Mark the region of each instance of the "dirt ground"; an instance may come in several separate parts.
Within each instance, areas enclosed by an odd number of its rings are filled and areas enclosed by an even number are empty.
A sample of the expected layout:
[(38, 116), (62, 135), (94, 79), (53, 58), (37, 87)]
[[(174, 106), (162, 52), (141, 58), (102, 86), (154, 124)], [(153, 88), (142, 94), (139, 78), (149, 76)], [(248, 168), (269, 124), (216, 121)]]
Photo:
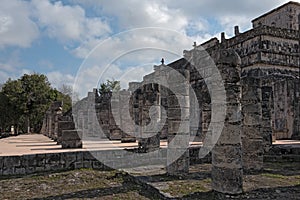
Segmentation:
[[(5, 177), (0, 180), (0, 196), (2, 200), (7, 199), (104, 199), (160, 199), (157, 190), (134, 183), (129, 175), (123, 172), (115, 171), (100, 171), (88, 169), (70, 171), (57, 173), (38, 174), (19, 177)], [(210, 174), (211, 165), (207, 164), (197, 165), (191, 166), (190, 174), (184, 177), (172, 177), (162, 174), (145, 176), (133, 175), (137, 178), (142, 179), (158, 190), (173, 199), (270, 199), (300, 199), (300, 163), (265, 163), (265, 169), (263, 172), (244, 176), (244, 189), (245, 193), (239, 196), (228, 196), (230, 195), (221, 196), (212, 192), (210, 184), (211, 183)]]

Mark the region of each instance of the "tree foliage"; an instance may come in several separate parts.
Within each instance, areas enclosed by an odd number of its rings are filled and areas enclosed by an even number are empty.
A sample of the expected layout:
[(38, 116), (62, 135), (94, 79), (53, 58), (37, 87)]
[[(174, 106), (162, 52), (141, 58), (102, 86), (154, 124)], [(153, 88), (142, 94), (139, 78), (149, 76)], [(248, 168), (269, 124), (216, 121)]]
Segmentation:
[(12, 80), (10, 79), (4, 84), (0, 93), (1, 106), (0, 107), (0, 126), (3, 129), (8, 129), (12, 124), (18, 129), (23, 132), (27, 131), (26, 127), (32, 127), (34, 132), (39, 132), (42, 125), (42, 121), (46, 111), (50, 105), (54, 101), (63, 101), (65, 105), (65, 110), (71, 108), (71, 97), (58, 91), (58, 90), (52, 88), (46, 76), (41, 74), (24, 74), (20, 79), (16, 80)]
[(115, 92), (120, 91), (121, 87), (120, 86), (120, 81), (111, 80), (107, 80), (106, 83), (103, 83), (100, 85), (99, 92), (101, 95), (107, 93), (111, 92)]

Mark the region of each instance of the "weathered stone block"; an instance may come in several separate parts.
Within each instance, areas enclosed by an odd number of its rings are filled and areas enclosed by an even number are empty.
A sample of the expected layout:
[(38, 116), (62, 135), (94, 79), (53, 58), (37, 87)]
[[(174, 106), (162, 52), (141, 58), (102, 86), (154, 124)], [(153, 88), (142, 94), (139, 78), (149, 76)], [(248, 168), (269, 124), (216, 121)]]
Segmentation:
[(0, 157), (0, 169), (2, 169), (4, 164), (4, 157)]
[(21, 157), (19, 156), (8, 156), (4, 157), (3, 163), (3, 167), (8, 169), (9, 168), (20, 167), (21, 165)]
[(61, 130), (71, 130), (75, 129), (75, 123), (71, 121), (59, 121), (58, 124), (58, 128)]
[[(227, 122), (223, 123), (225, 124), (219, 123), (212, 123), (211, 125), (213, 129), (212, 132), (213, 140), (216, 141), (217, 139), (217, 144), (221, 145), (224, 144), (231, 144), (236, 145), (234, 144), (239, 144), (241, 140), (241, 125), (237, 124), (231, 124)], [(218, 139), (216, 137), (221, 130), (221, 134)]]
[(175, 148), (188, 148), (189, 146), (189, 135), (187, 134), (179, 134), (173, 135), (169, 134), (168, 137), (168, 147)]
[(90, 161), (95, 160), (95, 158), (92, 153), (88, 151), (83, 151), (85, 152), (82, 152), (83, 161)]
[(83, 168), (83, 162), (76, 162), (75, 161), (74, 166), (75, 169), (79, 169)]
[(169, 108), (168, 111), (168, 118), (172, 120), (188, 120), (190, 116), (189, 109), (190, 108)]
[(92, 161), (84, 161), (83, 164), (83, 168), (92, 168)]
[(62, 133), (62, 141), (75, 140), (81, 140), (82, 134), (82, 132), (81, 131), (73, 130), (63, 130)]
[(36, 155), (23, 155), (21, 158), (20, 156), (22, 168), (23, 167), (27, 168), (25, 167), (29, 166), (37, 166), (37, 164)]
[(256, 126), (250, 125), (252, 126), (243, 125), (242, 128), (242, 137), (246, 138), (261, 139), (262, 139), (262, 127), (259, 125), (254, 125)]
[(243, 124), (249, 126), (257, 126), (261, 124), (261, 119), (262, 121), (261, 115), (260, 115), (256, 113), (243, 113), (244, 117), (243, 115)]
[(239, 123), (241, 120), (241, 108), (239, 104), (229, 104), (231, 105), (227, 105), (227, 108), (225, 120), (226, 121), (230, 123)]
[(243, 151), (246, 152), (254, 152), (259, 151), (257, 152), (262, 152), (262, 149), (263, 145), (262, 147), (263, 142), (262, 139), (255, 139), (242, 137), (242, 141)]
[(230, 145), (218, 146), (220, 145), (215, 146), (213, 150), (214, 152), (212, 156), (212, 165), (221, 168), (240, 168), (242, 165), (242, 153), (241, 146), (242, 145), (238, 144), (234, 146)]
[(139, 143), (139, 150), (142, 152), (146, 152), (144, 153), (148, 152), (158, 150), (160, 146), (160, 138), (159, 134), (155, 134), (157, 135), (148, 138), (144, 138), (140, 139), (138, 145)]
[(45, 156), (45, 164), (50, 164), (48, 165), (56, 164), (60, 164), (61, 156), (60, 154), (50, 153), (52, 154), (45, 154), (46, 158)]
[(243, 105), (242, 108), (242, 112), (248, 113), (252, 113), (261, 114), (261, 108), (262, 108), (260, 103), (254, 103), (256, 104), (251, 104)]
[(26, 168), (22, 167), (18, 167), (16, 168), (15, 169), (15, 175), (25, 175), (26, 173)]
[(212, 183), (212, 187), (215, 191), (226, 194), (239, 194), (243, 192), (243, 181), (242, 176), (243, 178), (243, 172), (242, 168), (226, 168), (214, 166), (212, 168), (212, 179), (214, 180)]
[(93, 161), (92, 164), (93, 169), (99, 169), (103, 170), (104, 169), (104, 165), (99, 161)]
[(132, 143), (136, 142), (136, 138), (129, 135), (125, 135), (127, 136), (121, 138), (121, 143)]
[[(36, 173), (36, 167), (32, 166), (28, 166), (27, 168), (26, 166), (26, 174), (31, 174)], [(45, 170), (44, 166), (43, 168), (42, 168), (44, 172)]]
[(189, 132), (188, 128), (189, 130), (189, 121), (181, 121), (169, 120), (168, 123), (168, 133), (172, 135), (174, 134), (181, 133), (187, 133)]
[(72, 140), (70, 141), (62, 141), (62, 145), (61, 143), (63, 149), (76, 148), (82, 148), (82, 141), (80, 140)]
[(2, 173), (4, 176), (10, 175), (14, 175), (15, 173), (15, 167), (9, 167), (11, 168), (4, 167)]
[(39, 166), (44, 166), (45, 162), (46, 155), (44, 154), (36, 154), (35, 161), (36, 159), (36, 165)]
[(71, 153), (69, 152), (63, 152), (65, 153), (61, 153), (61, 158), (60, 163), (62, 163), (63, 164), (65, 169), (74, 169), (74, 163), (75, 163), (77, 159), (76, 157), (76, 153), (72, 152)]
[(82, 139), (82, 133), (81, 131), (71, 130), (64, 130), (62, 133), (61, 144), (63, 149), (68, 148), (82, 148), (82, 142), (81, 137)]
[[(173, 162), (171, 164), (167, 165), (167, 173), (170, 175), (176, 176), (180, 176), (188, 173), (189, 171), (189, 166), (190, 162), (189, 157), (189, 151), (185, 149), (182, 149), (180, 153), (179, 152), (180, 157)], [(169, 161), (173, 159), (174, 156), (178, 157), (177, 156), (178, 153), (177, 149), (173, 149), (173, 151), (177, 151), (174, 155), (171, 155), (172, 158), (168, 158)], [(168, 156), (170, 156), (170, 154), (171, 152), (168, 152)]]

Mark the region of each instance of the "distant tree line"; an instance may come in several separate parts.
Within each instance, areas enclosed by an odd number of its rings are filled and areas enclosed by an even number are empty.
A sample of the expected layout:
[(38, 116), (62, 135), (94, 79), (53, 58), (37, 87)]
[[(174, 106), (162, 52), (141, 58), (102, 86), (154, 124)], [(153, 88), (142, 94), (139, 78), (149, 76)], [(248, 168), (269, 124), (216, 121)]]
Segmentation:
[(30, 130), (36, 133), (40, 131), (45, 113), (49, 107), (52, 102), (57, 101), (63, 101), (63, 111), (66, 111), (71, 108), (72, 101), (71, 96), (72, 89), (68, 86), (64, 85), (61, 92), (55, 88), (52, 88), (46, 76), (42, 74), (35, 74), (37, 73), (29, 75), (25, 74), (20, 78), (16, 80), (8, 79), (7, 82), (1, 85), (2, 88), (0, 92), (0, 127), (1, 131), (9, 131), (10, 127), (13, 125), (16, 131), (21, 132), (27, 132), (29, 127), (32, 129)]
[(100, 86), (99, 91), (100, 95), (102, 95), (106, 93), (112, 92), (116, 92), (121, 90), (120, 81), (117, 81), (113, 79), (114, 80), (107, 80), (107, 81), (102, 83)]

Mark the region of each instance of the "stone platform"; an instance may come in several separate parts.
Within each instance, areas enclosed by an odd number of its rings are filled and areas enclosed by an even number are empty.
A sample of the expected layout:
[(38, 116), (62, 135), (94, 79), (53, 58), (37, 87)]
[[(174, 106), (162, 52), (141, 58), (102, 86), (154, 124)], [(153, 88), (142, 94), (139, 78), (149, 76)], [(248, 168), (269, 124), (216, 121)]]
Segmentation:
[[(121, 143), (121, 141), (107, 141), (109, 140), (97, 141), (93, 140), (93, 138), (89, 138), (83, 141), (83, 149), (62, 149), (61, 145), (57, 145), (57, 143), (49, 138), (41, 134), (30, 134), (28, 135), (21, 135), (0, 139), (0, 156), (15, 156), (33, 154), (43, 154), (52, 153), (71, 152), (81, 151), (98, 150), (103, 150), (132, 149), (138, 147), (138, 142), (130, 143)], [(160, 144), (161, 148), (167, 148), (167, 140), (161, 140)], [(202, 144), (199, 142), (190, 142), (190, 146), (199, 146)]]

